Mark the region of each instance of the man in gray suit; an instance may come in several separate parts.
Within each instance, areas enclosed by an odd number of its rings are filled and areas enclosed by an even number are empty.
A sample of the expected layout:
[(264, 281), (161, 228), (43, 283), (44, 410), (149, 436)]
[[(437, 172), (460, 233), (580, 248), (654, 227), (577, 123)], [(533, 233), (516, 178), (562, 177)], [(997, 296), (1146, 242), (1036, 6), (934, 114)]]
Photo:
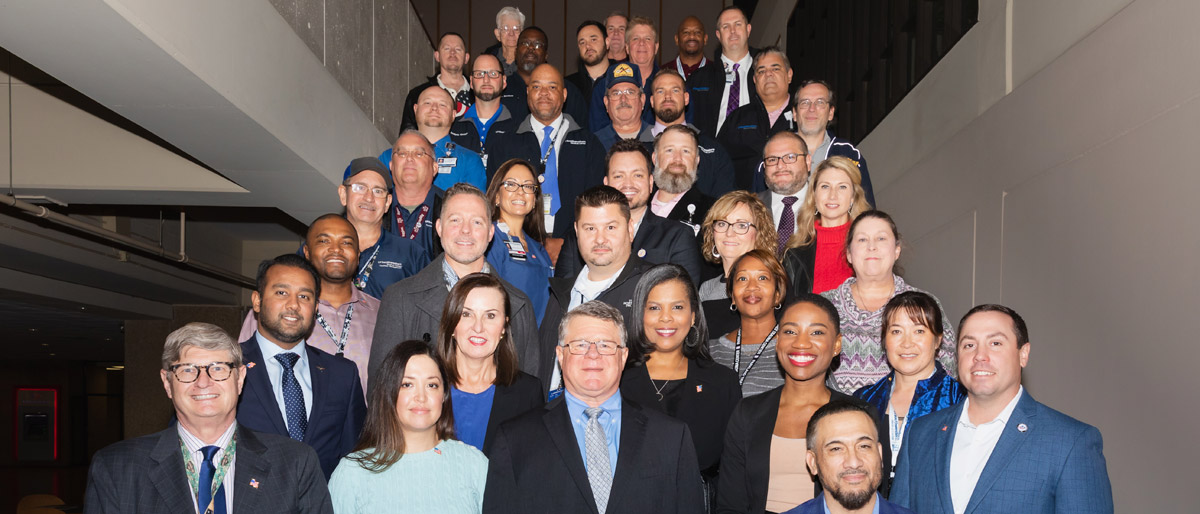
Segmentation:
[[(478, 272), (493, 273), (485, 259), (486, 251), (493, 235), (492, 206), (481, 191), (471, 184), (461, 183), (449, 188), (445, 194), (435, 228), (445, 251), (417, 274), (390, 286), (384, 293), (376, 321), (367, 374), (374, 374), (393, 347), (406, 340), (415, 339), (433, 343), (436, 339), (444, 303), (450, 290), (459, 278)], [(509, 298), (511, 310), (509, 318), (521, 370), (539, 378), (538, 326), (528, 296), (501, 278)], [(368, 398), (376, 380), (372, 377), (368, 383)]]
[(89, 472), (84, 513), (168, 513), (195, 512), (219, 514), (246, 512), (333, 513), (333, 508), (316, 453), (308, 445), (280, 436), (252, 431), (236, 424), (236, 410), (246, 371), (240, 346), (219, 327), (205, 323), (191, 323), (169, 334), (163, 351), (161, 377), (165, 391), (174, 405), (177, 424), (161, 432), (109, 445), (94, 456)]
[(809, 168), (806, 158), (808, 150), (804, 140), (794, 132), (779, 132), (769, 138), (763, 149), (762, 169), (764, 173), (767, 190), (758, 193), (759, 198), (770, 211), (779, 237), (777, 255), (782, 258), (788, 239), (795, 233), (798, 210), (803, 203), (809, 174)]

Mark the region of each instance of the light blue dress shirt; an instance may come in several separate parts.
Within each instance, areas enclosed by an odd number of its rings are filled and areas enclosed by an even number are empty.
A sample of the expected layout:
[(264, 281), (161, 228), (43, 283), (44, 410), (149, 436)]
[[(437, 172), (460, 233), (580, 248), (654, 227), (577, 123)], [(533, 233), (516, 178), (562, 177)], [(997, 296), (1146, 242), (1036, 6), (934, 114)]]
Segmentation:
[(292, 350), (285, 350), (262, 336), (260, 332), (256, 331), (255, 338), (261, 352), (275, 398), (285, 424), (288, 418), (282, 390), (282, 381), (283, 365), (274, 356), (286, 352), (298, 354), (299, 358), (293, 368), (296, 377), (301, 387), (305, 403), (306, 417), (310, 417), (313, 403), (312, 382), (305, 342), (301, 341)]
[[(599, 421), (604, 431), (609, 454), (610, 470), (614, 477), (619, 449), (621, 422), (622, 399), (619, 389), (599, 407), (604, 410), (599, 417)], [(565, 399), (579, 449), (586, 468), (587, 462), (585, 440), (585, 433), (588, 417), (584, 412), (589, 406), (569, 392), (564, 392)]]

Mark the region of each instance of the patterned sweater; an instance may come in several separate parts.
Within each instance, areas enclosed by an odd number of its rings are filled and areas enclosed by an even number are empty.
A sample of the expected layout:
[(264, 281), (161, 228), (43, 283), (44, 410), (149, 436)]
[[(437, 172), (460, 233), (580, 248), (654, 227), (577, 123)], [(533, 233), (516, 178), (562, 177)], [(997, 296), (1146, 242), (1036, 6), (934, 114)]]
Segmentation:
[[(854, 300), (851, 289), (857, 278), (851, 277), (837, 288), (821, 293), (835, 305), (839, 313), (842, 339), (842, 352), (840, 356), (840, 365), (830, 376), (828, 386), (846, 394), (852, 394), (861, 387), (875, 383), (891, 372), (881, 340), (883, 307), (875, 311), (864, 311), (859, 309)], [(944, 334), (937, 352), (937, 359), (952, 378), (957, 378), (954, 330), (942, 308)], [(909, 291), (926, 292), (909, 285), (900, 277), (894, 275), (895, 289), (893, 295)]]

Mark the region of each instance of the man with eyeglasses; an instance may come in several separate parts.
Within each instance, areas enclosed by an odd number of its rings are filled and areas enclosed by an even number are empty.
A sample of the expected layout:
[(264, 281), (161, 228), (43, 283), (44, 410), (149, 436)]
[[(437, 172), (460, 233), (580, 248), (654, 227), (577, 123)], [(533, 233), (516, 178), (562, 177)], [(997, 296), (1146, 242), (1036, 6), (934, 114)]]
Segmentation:
[[(489, 54), (483, 54), (476, 59), (474, 68), (471, 74), (471, 85), (476, 101), (466, 112), (459, 121), (464, 121), (472, 124), (480, 146), (476, 151), (481, 152), (491, 128), (497, 122), (513, 118), (513, 113), (501, 101), (501, 96), (507, 84), (506, 78), (496, 57)], [(486, 159), (482, 162), (486, 168)]]
[(451, 120), (463, 114), (474, 101), (470, 84), (464, 73), (470, 58), (469, 52), (467, 52), (464, 38), (456, 32), (446, 32), (441, 35), (434, 53), (434, 58), (438, 66), (437, 72), (425, 82), (411, 89), (406, 98), (402, 115), (401, 130), (416, 127), (418, 122), (414, 114), (414, 108), (417, 104), (420, 96), (429, 86), (436, 86), (447, 92), (451, 98)]
[(586, 302), (598, 300), (610, 305), (626, 315), (630, 312), (634, 289), (644, 270), (652, 266), (631, 252), (635, 227), (631, 224), (630, 202), (623, 193), (607, 185), (600, 185), (584, 191), (574, 201), (575, 221), (574, 228), (579, 254), (585, 264), (576, 275), (568, 276), (557, 276), (550, 279), (550, 296), (539, 332), (541, 369), (547, 371), (540, 376), (551, 400), (561, 395), (563, 384), (561, 373), (555, 363), (554, 349), (560, 340), (557, 328), (565, 313)]
[(794, 131), (788, 86), (792, 79), (792, 70), (787, 56), (778, 48), (770, 47), (762, 50), (754, 59), (752, 70), (757, 95), (749, 102), (730, 113), (716, 138), (729, 153), (734, 163), (737, 188), (756, 192), (765, 189), (759, 170), (763, 146), (768, 138), (776, 132)]
[[(632, 248), (634, 254), (651, 264), (674, 263), (684, 267), (688, 272), (693, 282), (698, 286), (703, 270), (697, 239), (691, 229), (684, 224), (662, 218), (649, 210), (648, 205), (653, 188), (652, 173), (652, 158), (648, 149), (637, 140), (624, 139), (616, 142), (609, 150), (607, 157), (607, 171), (604, 184), (613, 187), (625, 195), (630, 205), (630, 220), (634, 233)], [(556, 277), (576, 277), (584, 264), (574, 234), (569, 234), (554, 270)]]
[(827, 82), (820, 80), (806, 80), (801, 83), (793, 98), (792, 106), (795, 123), (798, 127), (798, 132), (810, 150), (808, 158), (808, 166), (811, 170), (828, 158), (834, 156), (846, 157), (856, 162), (862, 177), (862, 186), (867, 202), (874, 206), (875, 202), (865, 156), (849, 141), (835, 137), (828, 129), (828, 125), (833, 119), (835, 111), (835, 95)]
[(595, 132), (596, 136), (604, 146), (605, 150), (609, 150), (618, 140), (632, 139), (645, 143), (653, 143), (652, 125), (642, 120), (642, 115), (645, 97), (641, 84), (641, 73), (638, 67), (630, 63), (623, 62), (615, 64), (608, 69), (599, 83), (606, 85), (607, 89), (601, 98), (606, 111), (606, 117), (611, 120), (610, 124)]
[(257, 432), (237, 421), (238, 399), (250, 368), (244, 364), (242, 350), (224, 330), (212, 324), (192, 322), (168, 334), (163, 350), (160, 377), (167, 396), (172, 402), (177, 423), (160, 432), (112, 444), (96, 453), (89, 468), (84, 512), (110, 514), (205, 512), (221, 514), (240, 512), (334, 513), (325, 480), (320, 474), (318, 457), (310, 446), (274, 434)]
[[(669, 126), (686, 124), (695, 131), (700, 160), (697, 169), (697, 179), (695, 187), (705, 195), (716, 198), (736, 189), (733, 164), (726, 150), (712, 137), (705, 134), (686, 122), (685, 112), (689, 101), (689, 94), (683, 77), (675, 70), (668, 67), (659, 70), (650, 81), (650, 102), (654, 120), (651, 132), (656, 137)], [(647, 143), (648, 149), (653, 150), (653, 141)]]
[(525, 27), (526, 16), (516, 7), (505, 6), (496, 13), (496, 27), (493, 32), (498, 42), (485, 49), (481, 55), (486, 54), (496, 57), (502, 68), (504, 75), (510, 76), (517, 71), (516, 58), (516, 52), (518, 36)]
[(575, 85), (583, 95), (584, 98), (592, 98), (592, 88), (608, 69), (610, 62), (608, 58), (608, 45), (604, 37), (604, 25), (595, 20), (585, 20), (575, 31), (575, 41), (579, 48), (579, 69), (567, 76), (567, 81)]
[(646, 124), (652, 123), (653, 118), (648, 99), (649, 87), (647, 80), (655, 74), (660, 67), (657, 58), (659, 48), (658, 35), (654, 22), (648, 18), (635, 15), (628, 23), (628, 27), (625, 33), (629, 62), (617, 62), (610, 65), (610, 70), (605, 76), (598, 80), (589, 100), (588, 126), (592, 132), (597, 133), (610, 124), (620, 123), (611, 118), (611, 114), (607, 111), (613, 67), (628, 66), (638, 71), (636, 87), (643, 89), (642, 100), (637, 113)]
[(588, 301), (572, 309), (555, 326), (554, 356), (561, 367), (565, 393), (560, 398), (500, 425), (490, 458), (482, 512), (489, 514), (520, 512), (614, 512), (636, 514), (705, 512), (696, 454), (687, 424), (624, 399), (619, 391), (620, 379), (628, 354), (628, 340), (623, 313), (602, 301)]
[(436, 173), (436, 158), (432, 145), (426, 137), (417, 130), (409, 129), (400, 135), (391, 149), (390, 168), (394, 183), (394, 194), (392, 198), (389, 218), (390, 230), (394, 236), (414, 242), (424, 249), (430, 259), (436, 258), (443, 250), (440, 238), (434, 229), (434, 225), (441, 208), (444, 191), (433, 184)]
[[(547, 34), (540, 27), (532, 26), (522, 30), (517, 46), (517, 72), (507, 77), (507, 84), (500, 100), (513, 114), (515, 120), (523, 119), (533, 108), (529, 105), (530, 95), (528, 90), (534, 70), (547, 62), (549, 44)], [(581, 91), (572, 83), (564, 82), (559, 70), (561, 87), (566, 93), (561, 110), (571, 115), (573, 119), (583, 127), (587, 127), (588, 103)]]
[(803, 139), (794, 132), (787, 131), (774, 134), (767, 142), (762, 151), (761, 170), (765, 177), (766, 190), (758, 192), (758, 197), (770, 210), (778, 235), (777, 255), (781, 260), (787, 247), (787, 242), (796, 231), (796, 221), (799, 209), (802, 204), (806, 191), (809, 172), (807, 156), (807, 147)]
[(321, 281), (310, 262), (291, 252), (260, 264), (257, 276), (257, 290), (251, 293), (251, 303), (258, 320), (258, 328), (253, 337), (240, 343), (246, 364), (245, 384), (238, 406), (237, 419), (239, 424), (253, 430), (286, 436), (309, 445), (316, 451), (326, 478), (332, 474), (340, 459), (353, 450), (363, 425), (366, 412), (365, 399), (356, 365), (345, 357), (332, 355), (305, 343), (313, 328), (317, 302), (321, 294)]

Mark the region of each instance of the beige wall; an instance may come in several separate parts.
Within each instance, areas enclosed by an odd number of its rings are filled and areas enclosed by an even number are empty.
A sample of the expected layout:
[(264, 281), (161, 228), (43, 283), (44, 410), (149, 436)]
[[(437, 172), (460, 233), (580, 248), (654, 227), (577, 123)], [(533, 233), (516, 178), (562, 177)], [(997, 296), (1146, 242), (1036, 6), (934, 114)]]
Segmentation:
[(1200, 185), (1194, 151), (1200, 119), (1200, 70), (1194, 65), (1200, 38), (1193, 21), (1200, 18), (1200, 4), (1191, 0), (1117, 0), (1066, 2), (980, 0), (980, 22), (861, 145), (870, 161), (880, 207), (894, 214), (909, 244), (903, 256), (911, 282), (940, 296), (954, 321), (974, 303), (1001, 302), (1016, 308), (1029, 322), (1033, 349), (1024, 384), (1037, 399), (1101, 429), (1118, 512), (1180, 512), (1195, 508), (1187, 467), (1200, 458), (1192, 431), (1200, 423), (1193, 372), (1200, 350), (1184, 318), (1200, 303), (1200, 275), (1195, 264), (1200, 256), (1199, 208), (1193, 198)]

